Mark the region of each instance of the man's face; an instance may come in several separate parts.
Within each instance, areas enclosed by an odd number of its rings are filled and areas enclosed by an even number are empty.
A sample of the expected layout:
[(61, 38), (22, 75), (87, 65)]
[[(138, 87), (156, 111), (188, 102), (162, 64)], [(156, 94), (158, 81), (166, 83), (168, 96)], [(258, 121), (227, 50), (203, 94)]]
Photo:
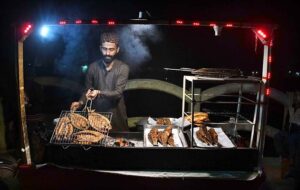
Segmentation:
[(100, 49), (103, 55), (104, 62), (108, 64), (112, 62), (114, 59), (116, 55), (119, 51), (119, 47), (114, 43), (110, 42), (104, 42), (100, 47)]

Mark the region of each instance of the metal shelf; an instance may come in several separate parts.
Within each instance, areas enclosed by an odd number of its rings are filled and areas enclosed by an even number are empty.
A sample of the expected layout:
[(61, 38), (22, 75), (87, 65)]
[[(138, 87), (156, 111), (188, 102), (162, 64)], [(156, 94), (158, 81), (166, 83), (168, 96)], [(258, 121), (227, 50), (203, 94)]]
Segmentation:
[[(264, 84), (260, 79), (251, 77), (243, 78), (213, 78), (209, 77), (189, 76), (184, 76), (183, 80), (183, 84), (182, 117), (189, 115), (194, 115), (195, 111), (195, 106), (197, 103), (200, 107), (199, 110), (200, 112), (205, 105), (218, 105), (222, 106), (226, 105), (231, 106), (237, 105), (234, 112), (207, 112), (209, 115), (210, 121), (203, 122), (204, 125), (208, 125), (212, 127), (225, 126), (234, 127), (235, 131), (238, 125), (248, 126), (251, 128), (251, 132), (249, 148), (252, 148), (254, 143), (254, 139), (256, 139), (256, 147), (260, 147), (259, 145), (261, 142), (261, 137), (260, 133), (262, 125), (260, 120), (258, 119), (259, 115), (259, 109), (261, 105), (261, 96), (262, 87)], [(225, 89), (223, 94), (204, 94), (205, 90), (201, 89), (201, 84), (208, 84), (212, 86), (221, 85), (232, 84), (237, 86), (236, 91), (227, 94)], [(241, 114), (241, 110), (242, 106), (252, 106), (250, 116), (251, 114), (252, 119), (249, 119)], [(253, 85), (250, 87), (254, 87), (255, 91), (252, 96), (245, 96), (244, 89), (242, 88), (246, 85)], [(194, 145), (192, 135), (194, 131), (194, 117), (192, 116), (191, 128), (190, 129), (191, 134), (190, 137), (191, 145)], [(185, 101), (188, 100), (190, 104), (190, 108), (187, 110)], [(219, 116), (224, 118), (222, 119), (215, 119)], [(186, 89), (189, 84), (190, 89)], [(223, 100), (226, 98), (230, 98), (232, 99)], [(182, 127), (184, 123), (184, 119), (183, 118)], [(256, 133), (256, 138), (253, 137)]]

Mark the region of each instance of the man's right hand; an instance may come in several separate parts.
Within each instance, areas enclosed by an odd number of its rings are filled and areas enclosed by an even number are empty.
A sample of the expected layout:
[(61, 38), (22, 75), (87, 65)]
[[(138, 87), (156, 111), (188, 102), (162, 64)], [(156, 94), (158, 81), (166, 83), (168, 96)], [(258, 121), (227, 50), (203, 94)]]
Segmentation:
[(88, 101), (89, 100), (94, 100), (100, 93), (100, 91), (99, 90), (89, 89), (86, 93), (85, 95)]
[(72, 102), (70, 109), (72, 111), (76, 111), (81, 105), (82, 107), (82, 103), (80, 102)]

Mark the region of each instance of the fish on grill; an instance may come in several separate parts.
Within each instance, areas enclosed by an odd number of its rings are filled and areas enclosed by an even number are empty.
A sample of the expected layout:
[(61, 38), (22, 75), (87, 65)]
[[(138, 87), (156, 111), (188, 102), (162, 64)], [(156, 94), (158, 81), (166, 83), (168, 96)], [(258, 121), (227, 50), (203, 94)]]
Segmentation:
[(148, 138), (150, 142), (153, 146), (158, 146), (158, 129), (154, 127), (155, 128), (152, 128), (148, 134)]
[(80, 130), (85, 130), (89, 128), (89, 124), (88, 119), (81, 115), (73, 112), (69, 114), (69, 118), (73, 126)]
[(110, 123), (109, 119), (102, 115), (98, 113), (92, 111), (90, 112), (89, 112), (88, 116), (88, 120), (91, 127), (96, 130), (101, 132), (103, 131), (107, 131), (111, 129), (112, 129), (111, 123)]
[(56, 139), (59, 140), (65, 140), (70, 138), (73, 132), (73, 127), (71, 123), (69, 118), (65, 116), (61, 118), (58, 123), (57, 127), (56, 127), (54, 132), (55, 136)]
[(73, 134), (74, 139), (74, 143), (85, 144), (90, 144), (97, 143), (105, 137), (106, 136), (101, 133), (96, 131), (90, 130), (84, 130)]

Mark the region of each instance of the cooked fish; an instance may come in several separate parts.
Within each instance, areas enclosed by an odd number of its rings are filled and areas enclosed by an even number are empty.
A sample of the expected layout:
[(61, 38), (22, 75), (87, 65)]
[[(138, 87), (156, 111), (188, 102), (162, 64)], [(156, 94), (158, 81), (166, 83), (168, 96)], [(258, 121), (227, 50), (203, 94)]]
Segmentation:
[(169, 118), (157, 118), (156, 121), (157, 125), (171, 125), (171, 122)]
[(81, 115), (73, 112), (69, 114), (69, 118), (73, 126), (80, 130), (85, 130), (89, 128), (89, 124), (88, 119)]
[(212, 128), (211, 127), (208, 131), (212, 139), (212, 143), (213, 145), (218, 144), (218, 135), (214, 129)]
[(89, 144), (96, 143), (103, 139), (105, 136), (101, 133), (96, 131), (88, 130), (84, 130), (73, 134), (74, 138), (74, 142), (76, 143), (83, 144)]
[(172, 132), (173, 125), (172, 127), (172, 125), (168, 125), (165, 129), (164, 131), (168, 132), (169, 134), (169, 136)]
[(62, 140), (62, 139), (66, 140), (66, 139), (70, 138), (73, 132), (73, 127), (68, 117), (62, 117), (59, 121), (59, 122), (56, 128), (55, 129), (55, 133), (54, 131), (55, 137), (58, 140)]
[[(200, 124), (204, 122), (205, 121), (209, 120), (208, 115), (208, 113), (202, 112), (195, 112), (194, 115), (194, 123), (196, 124)], [(192, 116), (190, 115), (186, 116), (185, 115), (185, 119), (189, 121), (190, 122), (192, 122)]]
[(89, 112), (88, 117), (88, 119), (90, 126), (96, 130), (101, 132), (110, 130), (111, 128), (112, 130), (112, 127), (110, 123), (109, 119), (102, 115), (98, 113), (94, 112)]
[(211, 144), (209, 140), (208, 139), (206, 131), (207, 131), (206, 127), (199, 127), (199, 129), (196, 133), (197, 138), (204, 143), (207, 143), (205, 144), (209, 145)]
[(175, 146), (174, 138), (172, 132), (168, 139), (168, 144), (173, 147)]
[(148, 138), (150, 142), (153, 146), (158, 146), (158, 129), (154, 127), (155, 128), (152, 128), (148, 134)]
[(172, 127), (174, 126), (170, 125), (162, 132), (159, 132), (158, 139), (160, 143), (164, 146), (167, 146), (168, 145), (168, 141), (169, 137), (172, 133)]

